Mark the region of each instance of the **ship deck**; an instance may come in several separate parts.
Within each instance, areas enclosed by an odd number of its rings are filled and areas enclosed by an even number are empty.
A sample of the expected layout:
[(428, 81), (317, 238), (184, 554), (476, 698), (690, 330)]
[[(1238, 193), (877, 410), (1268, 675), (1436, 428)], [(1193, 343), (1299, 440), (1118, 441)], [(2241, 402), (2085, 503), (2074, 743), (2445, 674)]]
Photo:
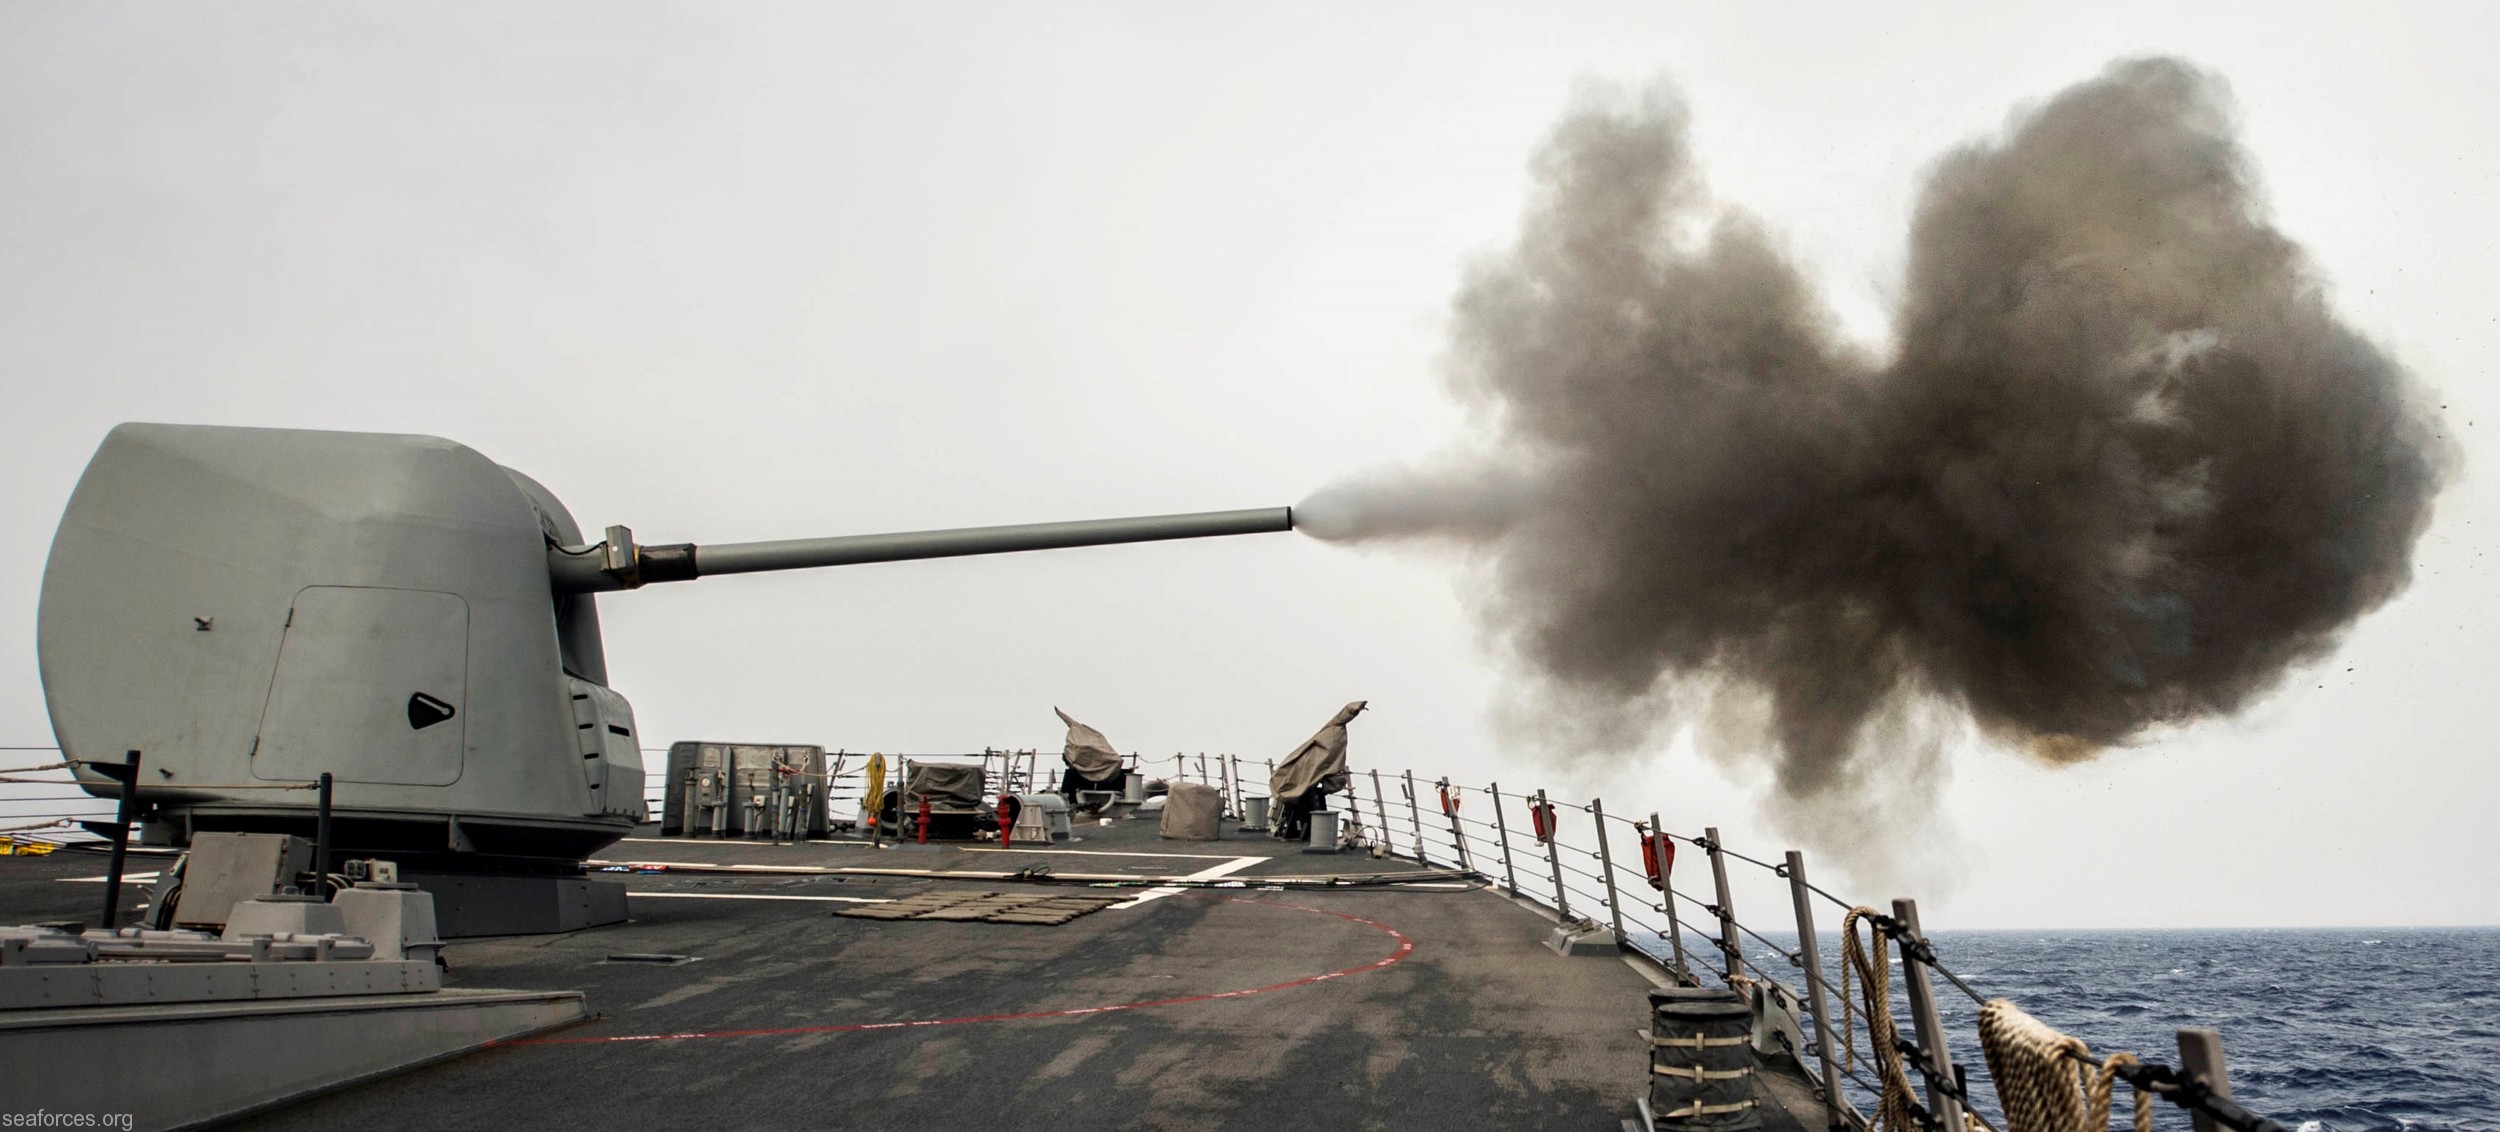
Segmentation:
[[(630, 922), (561, 935), (458, 940), (446, 948), (452, 986), (584, 990), (592, 1022), (321, 1096), (248, 1119), (255, 1129), (668, 1126), (921, 1128), (1434, 1129), (1491, 1127), (1619, 1129), (1647, 1083), (1646, 966), (1612, 957), (1565, 957), (1544, 946), (1550, 917), (1462, 877), (1351, 853), (1324, 856), (1230, 828), (1220, 842), (1161, 841), (1151, 820), (1078, 826), (1078, 838), (1044, 850), (634, 838), (600, 855), (632, 889)], [(1122, 896), (1122, 902), (1057, 926), (847, 918), (835, 912), (932, 892), (1025, 892)], [(100, 857), (68, 852), (0, 859), (0, 923), (93, 917)], [(1823, 1128), (1823, 1113), (1792, 1064), (1770, 1059), (1765, 1126), (1775, 1132)], [(1344, 878), (1333, 888), (1298, 887), (1314, 877)], [(1003, 879), (1044, 868), (1054, 880)]]

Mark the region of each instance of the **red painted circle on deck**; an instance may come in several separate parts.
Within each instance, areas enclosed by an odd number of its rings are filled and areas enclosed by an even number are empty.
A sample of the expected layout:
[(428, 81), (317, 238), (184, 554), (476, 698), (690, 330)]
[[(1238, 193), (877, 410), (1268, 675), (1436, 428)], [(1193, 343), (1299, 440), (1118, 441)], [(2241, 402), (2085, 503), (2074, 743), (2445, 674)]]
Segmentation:
[(1396, 940), (1396, 948), (1387, 955), (1369, 963), (1263, 986), (1223, 992), (1136, 1001), (1089, 1007), (889, 1022), (629, 1035), (526, 1038), (486, 1043), (491, 1046), (594, 1044), (881, 1031), (962, 1024), (1073, 1017), (1235, 999), (1290, 989), (1386, 968), (1408, 957), (1414, 949), (1413, 941), (1391, 926), (1350, 914), (1278, 902), (1240, 897), (1222, 897), (1227, 902), (1254, 904), (1329, 916), (1370, 927)]

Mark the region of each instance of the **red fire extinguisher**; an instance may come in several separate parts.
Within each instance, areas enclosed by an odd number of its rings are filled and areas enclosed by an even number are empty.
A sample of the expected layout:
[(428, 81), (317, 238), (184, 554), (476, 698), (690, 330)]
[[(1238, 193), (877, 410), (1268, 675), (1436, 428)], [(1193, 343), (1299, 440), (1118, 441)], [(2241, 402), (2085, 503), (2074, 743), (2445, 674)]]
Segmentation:
[(1530, 815), (1534, 834), (1539, 843), (1550, 843), (1554, 837), (1555, 828), (1554, 807), (1550, 802), (1538, 801), (1530, 804)]

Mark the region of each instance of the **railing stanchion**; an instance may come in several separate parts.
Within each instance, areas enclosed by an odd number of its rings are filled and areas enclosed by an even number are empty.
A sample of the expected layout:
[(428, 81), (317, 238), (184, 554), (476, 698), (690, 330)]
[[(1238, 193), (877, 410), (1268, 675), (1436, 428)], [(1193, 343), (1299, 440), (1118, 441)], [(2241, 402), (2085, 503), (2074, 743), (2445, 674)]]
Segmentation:
[(1412, 772), (1410, 768), (1403, 773), (1403, 785), (1407, 806), (1409, 810), (1416, 860), (1420, 863), (1429, 864), (1421, 831), (1420, 810)]
[(1605, 877), (1605, 897), (1615, 940), (1619, 949), (1628, 946), (1624, 930), (1616, 879), (1606, 830), (1602, 799), (1592, 797), (1591, 810), (1595, 822), (1601, 874)]
[(1964, 1128), (1963, 1108), (1957, 1096), (1961, 1083), (1946, 1046), (1946, 1034), (1934, 1000), (1932, 978), (1925, 963), (1911, 954), (1914, 945), (1925, 943), (1914, 899), (1893, 900), (1894, 915), (1908, 938), (1900, 941), (1904, 952), (1901, 963), (1921, 1057), (1925, 1065), (1929, 1109), (1944, 1129)]
[[(1675, 964), (1675, 973), (1680, 983), (1696, 982), (1692, 976), (1682, 937), (1679, 914), (1672, 889), (1671, 869), (1665, 859), (1660, 864), (1660, 884), (1663, 908), (1668, 918), (1670, 942)], [(1665, 832), (1658, 813), (1650, 814), (1648, 830), (1650, 835), (1664, 836)]]
[[(2221, 1037), (2215, 1029), (2197, 1027), (2177, 1028), (2176, 1041), (2182, 1068), (2196, 1077), (2215, 1096), (2228, 1101), (2231, 1095)], [(2219, 1132), (2222, 1126), (2201, 1109), (2191, 1110), (2194, 1132)]]
[(1827, 1111), (1828, 1126), (1836, 1132), (1849, 1126), (1843, 1113), (1847, 1103), (1843, 1097), (1836, 1065), (1833, 1036), (1828, 1024), (1827, 999), (1802, 852), (1791, 850), (1786, 853), (1784, 862), (1792, 893), (1801, 960), (1804, 967), (1810, 1006), (1815, 1022), (1817, 1044)]
[(1555, 905), (1559, 919), (1566, 923), (1571, 919), (1566, 888), (1559, 859), (1559, 842), (1557, 824), (1552, 818), (1546, 791), (1540, 788), (1535, 797), (1533, 814), (1545, 845), (1555, 892)]
[[(1707, 852), (1712, 866), (1716, 895), (1716, 912), (1720, 925), (1719, 947), (1723, 954), (1725, 978), (1731, 985), (1742, 976), (1742, 951), (1724, 857), (1721, 850), (1719, 829), (1707, 826), (1704, 834)], [(1957, 1130), (1960, 1126), (1957, 1121), (1946, 1126)]]
[(1505, 887), (1509, 893), (1515, 897), (1518, 889), (1498, 783), (1491, 783), (1487, 789), (1492, 803), (1497, 835), (1497, 841), (1502, 863)]
[(1379, 845), (1385, 850), (1393, 850), (1386, 808), (1385, 793), (1377, 769), (1373, 768), (1369, 773), (1374, 791), (1373, 795), (1378, 823), (1377, 837)]
[(1459, 795), (1454, 790), (1446, 776), (1435, 784), (1439, 795), (1443, 800), (1443, 810), (1453, 836), (1455, 850), (1458, 855), (1460, 868), (1464, 871), (1473, 873), (1472, 858), (1458, 812)]

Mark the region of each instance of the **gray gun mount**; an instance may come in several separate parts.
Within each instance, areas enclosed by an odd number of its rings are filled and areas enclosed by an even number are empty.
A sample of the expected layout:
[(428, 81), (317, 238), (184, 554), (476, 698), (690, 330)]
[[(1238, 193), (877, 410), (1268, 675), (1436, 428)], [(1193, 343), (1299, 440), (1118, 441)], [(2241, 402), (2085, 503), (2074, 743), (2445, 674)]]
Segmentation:
[[(306, 833), (313, 823), (314, 796), (275, 788), (334, 774), (334, 840), (341, 856), (391, 855), (440, 868), (509, 871), (576, 863), (646, 820), (641, 742), (629, 703), (609, 687), (594, 594), (658, 581), (844, 564), (1290, 530), (1288, 508), (777, 542), (637, 547), (623, 526), (593, 544), (545, 486), (466, 447), (437, 437), (125, 423), (103, 441), (70, 498), (47, 561), (39, 607), (39, 663), (52, 725), (68, 758), (117, 760), (126, 749), (146, 752), (142, 795), (152, 839), (183, 845), (199, 831)], [(116, 784), (82, 770), (88, 792), (113, 797)]]

